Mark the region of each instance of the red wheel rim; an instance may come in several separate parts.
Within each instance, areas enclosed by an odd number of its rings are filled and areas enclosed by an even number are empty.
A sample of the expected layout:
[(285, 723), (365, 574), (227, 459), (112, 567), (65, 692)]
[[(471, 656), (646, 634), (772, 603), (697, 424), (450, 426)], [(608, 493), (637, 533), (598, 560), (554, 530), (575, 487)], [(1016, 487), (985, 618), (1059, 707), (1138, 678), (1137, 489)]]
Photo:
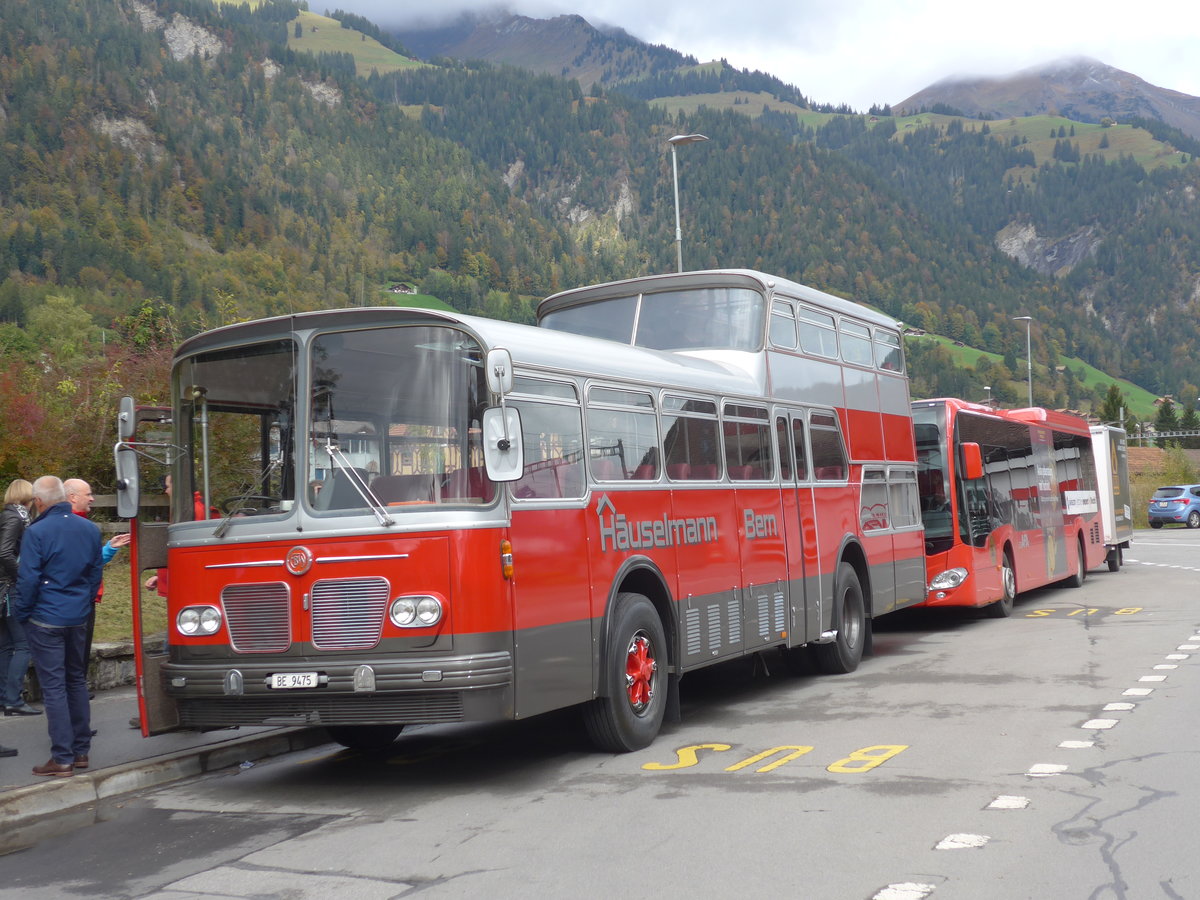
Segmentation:
[(631, 707), (637, 712), (642, 712), (648, 705), (654, 694), (653, 688), (657, 667), (652, 644), (645, 634), (639, 633), (633, 637), (627, 648), (626, 679), (628, 698)]

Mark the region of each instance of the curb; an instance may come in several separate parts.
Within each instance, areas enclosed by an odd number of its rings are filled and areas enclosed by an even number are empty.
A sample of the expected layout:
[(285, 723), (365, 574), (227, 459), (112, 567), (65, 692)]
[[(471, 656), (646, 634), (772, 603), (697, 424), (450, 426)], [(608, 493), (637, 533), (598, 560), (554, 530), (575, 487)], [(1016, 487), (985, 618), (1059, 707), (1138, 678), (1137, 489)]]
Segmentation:
[(204, 774), (237, 765), (244, 761), (262, 759), (325, 744), (329, 740), (324, 728), (296, 728), (265, 735), (238, 738), (170, 754), (99, 769), (67, 778), (50, 778), (42, 783), (15, 788), (0, 794), (0, 833), (36, 818), (68, 812), (128, 793)]

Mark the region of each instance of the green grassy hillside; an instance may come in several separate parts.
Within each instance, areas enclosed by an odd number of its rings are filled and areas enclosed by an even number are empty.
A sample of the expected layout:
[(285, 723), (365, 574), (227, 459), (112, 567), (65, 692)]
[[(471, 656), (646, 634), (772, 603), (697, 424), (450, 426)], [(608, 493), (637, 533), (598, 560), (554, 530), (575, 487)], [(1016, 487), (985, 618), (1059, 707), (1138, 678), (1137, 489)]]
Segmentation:
[[(345, 28), (335, 19), (303, 10), (297, 19), (288, 24), (288, 48), (300, 52), (323, 53), (348, 53), (355, 58), (358, 76), (365, 77), (374, 72), (382, 75), (400, 70), (420, 67), (426, 64), (402, 56), (382, 45), (373, 38), (354, 30)], [(302, 36), (297, 38), (294, 33), (297, 22), (301, 25)]]

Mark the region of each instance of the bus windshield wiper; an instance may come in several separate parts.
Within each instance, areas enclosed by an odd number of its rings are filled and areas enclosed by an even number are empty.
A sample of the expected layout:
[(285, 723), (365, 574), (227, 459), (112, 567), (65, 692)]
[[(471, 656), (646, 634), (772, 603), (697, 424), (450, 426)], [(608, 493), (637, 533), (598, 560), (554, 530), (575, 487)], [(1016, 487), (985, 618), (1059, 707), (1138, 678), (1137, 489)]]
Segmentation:
[(380, 525), (385, 526), (395, 525), (395, 520), (389, 515), (383, 503), (371, 489), (369, 485), (355, 467), (351, 465), (333, 439), (327, 437), (325, 447), (326, 452), (338, 470), (346, 476), (364, 502), (375, 515)]
[[(224, 516), (213, 533), (213, 537), (220, 539), (225, 536), (232, 524), (233, 520), (245, 508), (248, 501), (253, 495), (247, 491), (242, 493), (237, 499), (238, 501)], [(280, 458), (273, 458), (258, 482), (258, 491), (263, 491), (273, 473), (280, 465)]]

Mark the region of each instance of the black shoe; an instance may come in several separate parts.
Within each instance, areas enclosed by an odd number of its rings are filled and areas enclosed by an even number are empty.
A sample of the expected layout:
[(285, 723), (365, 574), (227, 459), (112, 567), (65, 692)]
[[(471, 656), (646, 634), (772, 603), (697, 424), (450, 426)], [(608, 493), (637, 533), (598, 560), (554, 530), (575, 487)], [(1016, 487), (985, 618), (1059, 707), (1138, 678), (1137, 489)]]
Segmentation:
[(0, 757), (13, 757), (17, 756), (19, 751), (15, 748), (12, 748), (0, 745)]
[(98, 730), (96, 729), (91, 729), (90, 733), (92, 737), (94, 737), (98, 734)]
[(27, 704), (23, 704), (19, 706), (6, 706), (4, 709), (4, 716), (35, 716), (43, 714), (43, 710), (33, 708)]

